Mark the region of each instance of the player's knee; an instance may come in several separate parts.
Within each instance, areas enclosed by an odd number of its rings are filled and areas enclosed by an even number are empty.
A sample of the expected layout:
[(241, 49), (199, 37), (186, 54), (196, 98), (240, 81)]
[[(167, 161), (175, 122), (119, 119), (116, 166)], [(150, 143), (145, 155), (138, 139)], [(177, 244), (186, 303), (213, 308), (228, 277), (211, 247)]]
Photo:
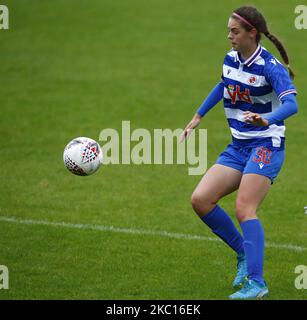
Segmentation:
[(211, 211), (215, 204), (209, 198), (204, 195), (201, 195), (197, 193), (193, 193), (191, 197), (191, 203), (194, 210), (199, 216), (202, 216), (210, 211)]
[(255, 216), (255, 208), (252, 207), (249, 203), (249, 202), (242, 198), (238, 198), (236, 201), (236, 216), (239, 222), (241, 222), (251, 218), (254, 216)]

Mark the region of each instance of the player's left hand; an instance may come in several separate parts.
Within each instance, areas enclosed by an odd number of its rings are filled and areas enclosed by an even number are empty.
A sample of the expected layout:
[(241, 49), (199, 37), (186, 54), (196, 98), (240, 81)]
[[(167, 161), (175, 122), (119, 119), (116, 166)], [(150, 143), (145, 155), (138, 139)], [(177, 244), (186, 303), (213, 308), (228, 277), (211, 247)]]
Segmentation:
[(267, 126), (269, 125), (268, 121), (260, 116), (259, 114), (250, 112), (251, 111), (246, 111), (243, 113), (244, 117), (244, 121), (249, 124), (251, 124), (255, 126)]

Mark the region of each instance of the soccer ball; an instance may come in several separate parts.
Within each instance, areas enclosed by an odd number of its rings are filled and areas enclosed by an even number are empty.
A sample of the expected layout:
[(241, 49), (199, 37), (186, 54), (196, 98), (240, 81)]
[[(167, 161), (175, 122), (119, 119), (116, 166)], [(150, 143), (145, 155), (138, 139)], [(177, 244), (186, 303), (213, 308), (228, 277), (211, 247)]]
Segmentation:
[(64, 150), (63, 157), (64, 163), (67, 169), (74, 174), (82, 176), (86, 176), (92, 174), (98, 170), (102, 163), (103, 156), (101, 148), (99, 144), (95, 140), (85, 137), (78, 137), (69, 142), (66, 146)]

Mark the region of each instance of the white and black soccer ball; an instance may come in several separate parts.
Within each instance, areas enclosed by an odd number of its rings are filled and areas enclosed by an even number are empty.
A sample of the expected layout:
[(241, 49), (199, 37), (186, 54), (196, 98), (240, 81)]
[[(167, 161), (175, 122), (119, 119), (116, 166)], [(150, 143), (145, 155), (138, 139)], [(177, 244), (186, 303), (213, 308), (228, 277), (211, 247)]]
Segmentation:
[(90, 138), (84, 137), (78, 137), (69, 142), (66, 146), (64, 150), (63, 157), (64, 163), (67, 169), (74, 174), (82, 176), (86, 176), (92, 174), (98, 170), (102, 163), (103, 157), (102, 151), (100, 145), (94, 140)]

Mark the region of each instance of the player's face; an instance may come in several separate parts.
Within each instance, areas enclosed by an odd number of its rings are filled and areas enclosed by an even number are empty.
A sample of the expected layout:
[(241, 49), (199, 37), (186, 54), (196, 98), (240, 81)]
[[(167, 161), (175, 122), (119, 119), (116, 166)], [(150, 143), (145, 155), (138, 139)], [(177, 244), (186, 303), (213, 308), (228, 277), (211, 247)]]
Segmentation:
[(245, 30), (241, 25), (240, 21), (236, 19), (230, 18), (228, 23), (228, 27), (229, 31), (228, 38), (229, 39), (234, 50), (241, 52), (247, 50), (255, 44), (255, 28), (250, 31)]

